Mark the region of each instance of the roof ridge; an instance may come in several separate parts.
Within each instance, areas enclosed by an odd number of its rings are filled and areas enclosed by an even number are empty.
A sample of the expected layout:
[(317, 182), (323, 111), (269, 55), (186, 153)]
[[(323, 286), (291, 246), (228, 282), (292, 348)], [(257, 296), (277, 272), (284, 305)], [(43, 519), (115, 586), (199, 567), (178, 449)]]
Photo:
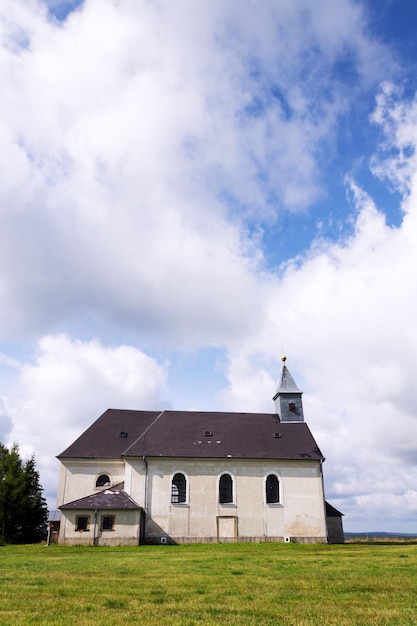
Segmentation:
[[(124, 489), (116, 490), (113, 488), (108, 489), (79, 498), (63, 504), (58, 507), (59, 510), (68, 509), (93, 510), (91, 509), (103, 510), (113, 508), (117, 510), (128, 508), (142, 508)], [(134, 507), (127, 507), (126, 504), (121, 504), (127, 500)], [(112, 506), (105, 506), (106, 503), (110, 503)], [(122, 499), (120, 501), (120, 495)]]
[(155, 419), (137, 438), (130, 446), (123, 451), (122, 455), (126, 454), (132, 446), (134, 446), (149, 430), (159, 419), (165, 412), (165, 410), (164, 410), (159, 413)]
[(248, 411), (232, 411), (198, 410), (194, 410), (168, 409), (161, 412), (169, 414), (172, 413), (185, 414), (196, 415), (194, 414), (211, 415), (235, 415), (256, 416), (275, 415), (275, 413), (268, 411), (258, 411), (254, 412)]

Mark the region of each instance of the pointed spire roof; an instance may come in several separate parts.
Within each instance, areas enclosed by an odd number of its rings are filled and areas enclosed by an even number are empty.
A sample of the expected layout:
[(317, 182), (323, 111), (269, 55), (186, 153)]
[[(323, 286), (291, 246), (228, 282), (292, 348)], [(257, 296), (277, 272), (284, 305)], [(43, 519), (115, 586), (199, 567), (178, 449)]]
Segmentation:
[(280, 382), (279, 380), (277, 390), (273, 398), (276, 413), (280, 418), (281, 422), (303, 422), (304, 418), (302, 400), (302, 393), (294, 381), (285, 364), (286, 357), (282, 357), (283, 365)]
[(281, 378), (278, 384), (276, 395), (275, 394), (274, 399), (280, 394), (285, 393), (302, 393), (296, 384), (291, 375), (288, 369), (285, 364), (286, 358), (285, 356), (281, 359), (283, 362), (283, 366), (282, 371)]

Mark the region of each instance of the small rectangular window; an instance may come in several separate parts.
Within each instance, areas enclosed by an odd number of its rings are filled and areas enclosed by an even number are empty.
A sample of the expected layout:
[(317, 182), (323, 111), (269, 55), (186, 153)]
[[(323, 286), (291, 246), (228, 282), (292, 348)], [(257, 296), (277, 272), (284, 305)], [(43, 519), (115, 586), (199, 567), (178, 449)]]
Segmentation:
[(90, 516), (82, 516), (80, 515), (76, 517), (76, 526), (75, 530), (80, 532), (87, 531), (89, 530), (90, 518)]
[(101, 530), (104, 531), (109, 531), (114, 530), (115, 520), (115, 516), (102, 516), (101, 519)]

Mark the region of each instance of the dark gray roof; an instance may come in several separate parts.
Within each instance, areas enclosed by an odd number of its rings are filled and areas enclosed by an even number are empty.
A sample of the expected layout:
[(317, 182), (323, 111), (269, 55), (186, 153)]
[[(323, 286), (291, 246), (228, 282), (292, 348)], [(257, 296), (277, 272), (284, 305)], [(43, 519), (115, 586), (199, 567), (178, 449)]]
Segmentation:
[[(105, 413), (98, 418), (87, 430), (58, 457), (120, 458), (128, 446), (132, 444), (139, 436), (158, 416), (161, 412), (108, 409)], [(119, 435), (126, 433), (126, 437)]]
[(123, 490), (124, 484), (122, 483), (113, 487), (63, 505), (59, 509), (102, 510), (111, 510), (137, 509), (142, 508)]
[(164, 411), (160, 412), (132, 411), (109, 409), (72, 444), (58, 457), (97, 458), (120, 458), (125, 456), (218, 458), (231, 457), (239, 458), (308, 459), (323, 460), (323, 456), (314, 439), (306, 423), (281, 423), (278, 415), (266, 413), (247, 413)]
[(326, 516), (329, 517), (340, 517), (344, 515), (344, 514), (339, 511), (334, 507), (331, 505), (326, 501), (325, 503), (326, 509)]

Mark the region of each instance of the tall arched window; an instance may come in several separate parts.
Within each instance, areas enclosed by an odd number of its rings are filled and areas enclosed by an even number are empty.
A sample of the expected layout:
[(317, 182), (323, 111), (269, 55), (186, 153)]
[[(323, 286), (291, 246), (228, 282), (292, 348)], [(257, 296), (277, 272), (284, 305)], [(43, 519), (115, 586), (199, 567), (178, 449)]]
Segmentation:
[(278, 503), (280, 498), (279, 489), (279, 481), (276, 475), (271, 474), (267, 476), (266, 483), (266, 502), (269, 504)]
[(219, 503), (233, 503), (233, 482), (232, 477), (228, 474), (224, 474), (220, 477), (219, 484)]
[(183, 473), (176, 473), (173, 477), (172, 481), (171, 490), (171, 503), (177, 504), (178, 503), (186, 503), (186, 479)]
[(96, 487), (100, 487), (109, 486), (110, 484), (110, 479), (108, 475), (103, 475), (105, 474), (98, 476), (96, 483)]

